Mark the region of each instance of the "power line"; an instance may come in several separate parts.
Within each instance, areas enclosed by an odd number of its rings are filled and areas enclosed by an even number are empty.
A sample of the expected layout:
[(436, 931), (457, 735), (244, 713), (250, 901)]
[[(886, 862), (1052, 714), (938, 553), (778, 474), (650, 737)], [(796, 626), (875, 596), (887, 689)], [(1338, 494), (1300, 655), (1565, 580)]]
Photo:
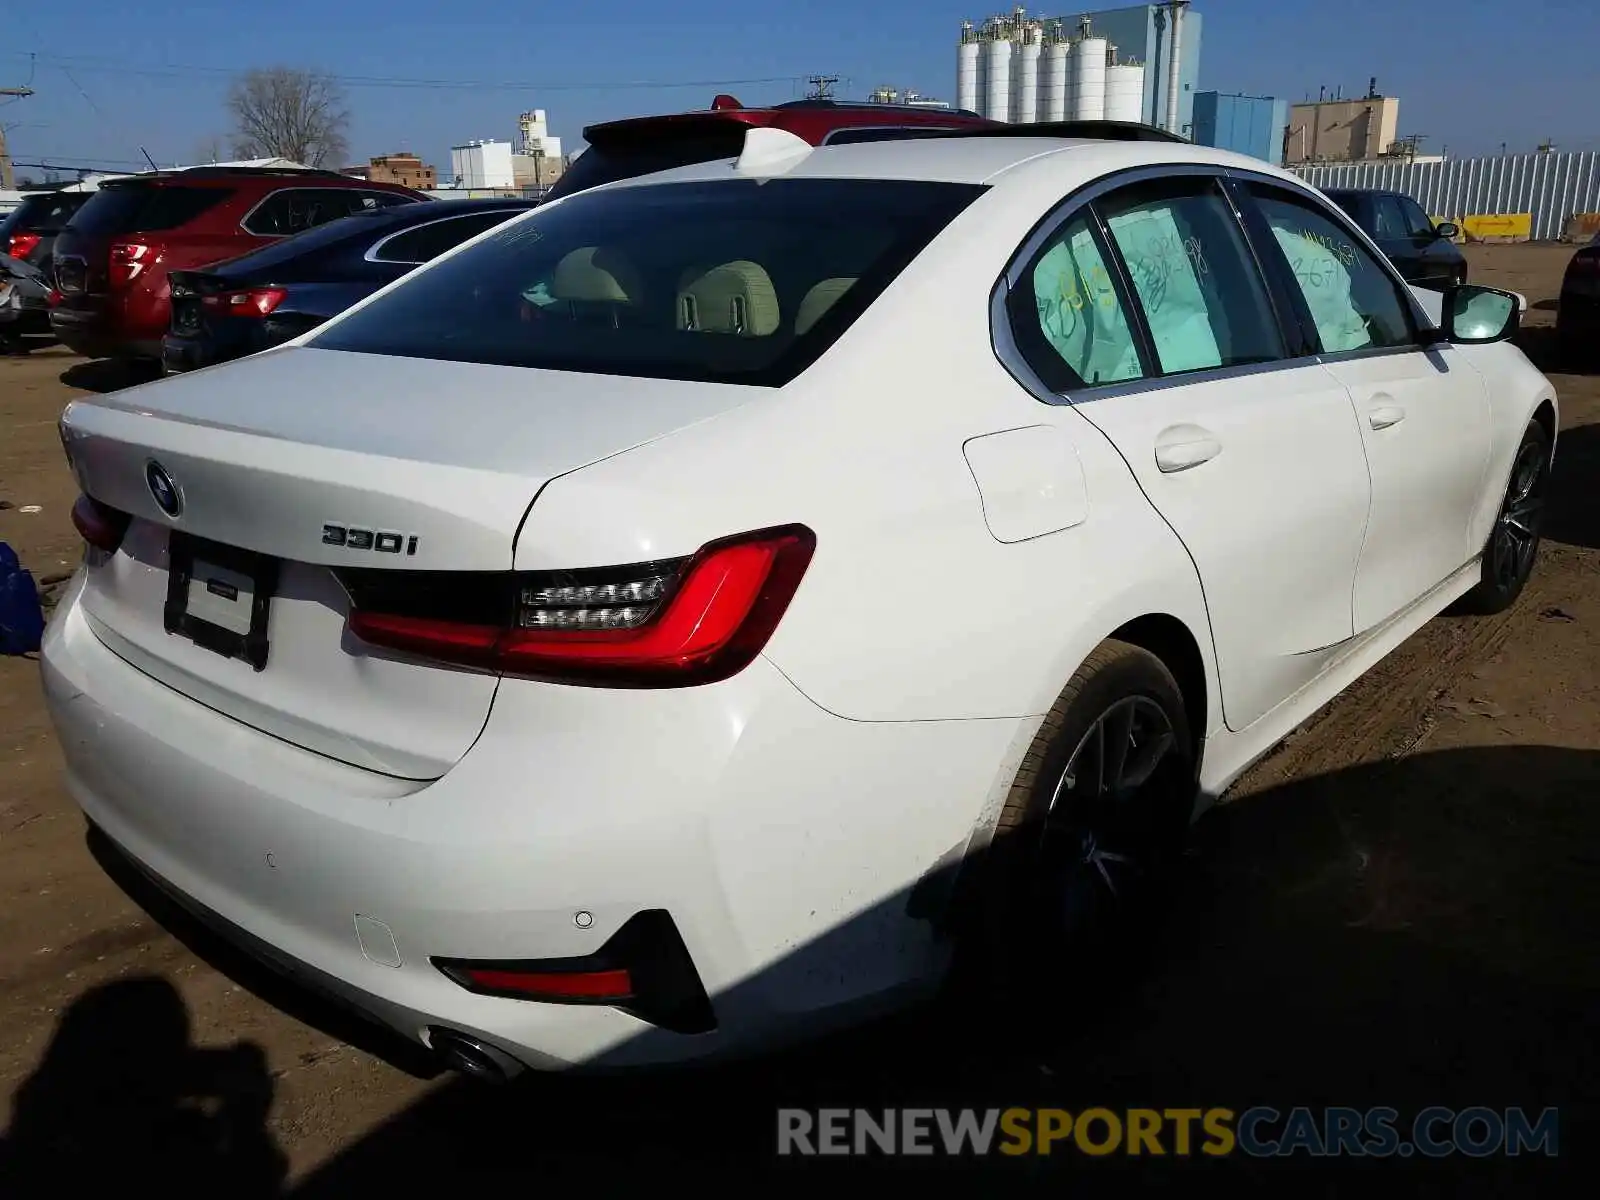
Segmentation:
[[(371, 88), (449, 90), (585, 91), (662, 90), (762, 85), (794, 82), (799, 76), (748, 77), (735, 79), (653, 80), (572, 82), (524, 81), (498, 81), (331, 74), (327, 77), (352, 88)], [(156, 67), (127, 66), (123, 61), (73, 56), (27, 55), (41, 65), (59, 67), (65, 74), (69, 67), (83, 72), (161, 78), (231, 78), (251, 68), (172, 64)]]

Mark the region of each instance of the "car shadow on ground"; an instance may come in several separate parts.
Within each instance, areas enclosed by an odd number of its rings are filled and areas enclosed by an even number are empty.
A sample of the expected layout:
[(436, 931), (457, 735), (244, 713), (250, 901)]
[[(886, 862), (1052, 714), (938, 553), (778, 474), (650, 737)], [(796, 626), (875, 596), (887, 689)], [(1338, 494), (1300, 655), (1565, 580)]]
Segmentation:
[(1565, 428), (1558, 434), (1554, 467), (1550, 480), (1547, 501), (1547, 513), (1543, 535), (1549, 541), (1587, 548), (1600, 548), (1600, 504), (1595, 503), (1596, 485), (1600, 478), (1600, 423)]
[(150, 362), (108, 359), (80, 361), (65, 369), (59, 377), (62, 383), (73, 388), (103, 394), (117, 391), (161, 378), (160, 364)]
[[(1600, 753), (1544, 747), (1450, 750), (1298, 780), (1220, 807), (1199, 824), (1196, 848), (1166, 927), (1124, 963), (1090, 959), (1072, 965), (1070, 984), (1039, 998), (1037, 1022), (974, 1005), (934, 1007), (802, 1049), (739, 1064), (636, 1077), (527, 1076), (505, 1087), (452, 1080), (288, 1189), (264, 1123), (271, 1090), (257, 1051), (193, 1049), (175, 992), (158, 981), (119, 983), (83, 998), (66, 1014), (44, 1062), (18, 1093), (0, 1164), (0, 1195), (76, 1194), (96, 1179), (175, 1181), (239, 1196), (346, 1197), (374, 1188), (445, 1186), (460, 1191), (569, 1187), (620, 1195), (687, 1178), (703, 1193), (707, 1184), (793, 1183), (806, 1189), (877, 1171), (919, 1185), (958, 1174), (1001, 1195), (1043, 1183), (1191, 1183), (1205, 1177), (1254, 1194), (1395, 1180), (1411, 1194), (1552, 1195), (1595, 1159), (1588, 1142), (1600, 1123), (1600, 956), (1594, 954), (1600, 895), (1593, 883), (1600, 829)], [(778, 1108), (925, 1108), (1252, 1107), (1389, 1106), (1410, 1117), (1426, 1106), (1560, 1109), (1559, 1156), (1355, 1159), (1174, 1156), (1085, 1155), (1067, 1145), (1048, 1158), (777, 1158)], [(215, 1113), (193, 1116), (194, 1098), (211, 1095)]]

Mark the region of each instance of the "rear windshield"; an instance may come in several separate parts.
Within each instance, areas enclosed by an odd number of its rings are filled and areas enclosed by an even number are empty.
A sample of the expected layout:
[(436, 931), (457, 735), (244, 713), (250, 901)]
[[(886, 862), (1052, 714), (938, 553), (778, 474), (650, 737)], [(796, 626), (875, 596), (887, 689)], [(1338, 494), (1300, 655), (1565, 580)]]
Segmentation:
[(73, 217), (70, 226), (74, 232), (92, 235), (117, 235), (135, 232), (153, 232), (175, 229), (195, 219), (233, 194), (229, 188), (170, 185), (118, 184), (103, 185)]
[(604, 184), (673, 168), (740, 156), (748, 126), (738, 122), (722, 121), (688, 135), (663, 129), (655, 138), (620, 141), (615, 144), (592, 145), (579, 155), (551, 188), (546, 199), (553, 199)]
[(29, 232), (44, 235), (59, 233), (76, 211), (89, 198), (90, 193), (68, 193), (38, 194), (25, 197), (19, 206), (0, 220), (0, 237), (14, 233)]
[(417, 273), (393, 291), (330, 326), (308, 344), (325, 349), (593, 373), (780, 386), (806, 368), (949, 222), (983, 191), (980, 186), (910, 181), (778, 179), (627, 187), (577, 196), (509, 223), (482, 241)]

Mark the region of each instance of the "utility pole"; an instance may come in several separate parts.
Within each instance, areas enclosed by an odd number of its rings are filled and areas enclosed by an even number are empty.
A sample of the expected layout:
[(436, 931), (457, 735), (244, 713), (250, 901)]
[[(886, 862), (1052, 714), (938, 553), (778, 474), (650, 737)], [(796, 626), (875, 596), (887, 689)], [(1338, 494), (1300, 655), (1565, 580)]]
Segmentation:
[[(14, 186), (13, 168), (4, 127), (0, 125), (0, 189), (11, 190)], [(16, 98), (24, 98), (34, 94), (33, 89), (26, 87), (14, 87), (10, 88), (0, 88), (0, 96)]]
[(841, 81), (837, 76), (818, 76), (809, 77), (807, 81), (812, 87), (806, 98), (812, 100), (832, 101), (833, 97), (831, 88)]

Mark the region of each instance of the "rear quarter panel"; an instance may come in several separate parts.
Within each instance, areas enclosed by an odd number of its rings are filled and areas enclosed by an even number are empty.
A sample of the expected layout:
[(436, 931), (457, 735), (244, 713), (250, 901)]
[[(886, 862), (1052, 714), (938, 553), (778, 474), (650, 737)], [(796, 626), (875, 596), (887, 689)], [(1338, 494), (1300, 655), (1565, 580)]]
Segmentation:
[[(1007, 260), (1050, 199), (1027, 193), (984, 197), (956, 222), (810, 370), (793, 383), (700, 424), (556, 479), (536, 498), (517, 542), (515, 566), (525, 570), (618, 564), (691, 553), (708, 540), (771, 525), (802, 521), (817, 533), (818, 549), (799, 591), (766, 650), (769, 658), (815, 703), (840, 716), (865, 722), (1015, 717), (1042, 714), (1092, 647), (1123, 623), (1149, 613), (1168, 613), (1186, 624), (1210, 662), (1210, 637), (1197, 576), (1180, 542), (1150, 508), (1121, 458), (1099, 432), (1069, 407), (1041, 404), (1000, 367), (990, 342), (988, 297)], [(963, 445), (976, 436), (1045, 424), (1064, 430), (1082, 466), (1088, 518), (1070, 529), (1007, 544), (991, 534)]]

